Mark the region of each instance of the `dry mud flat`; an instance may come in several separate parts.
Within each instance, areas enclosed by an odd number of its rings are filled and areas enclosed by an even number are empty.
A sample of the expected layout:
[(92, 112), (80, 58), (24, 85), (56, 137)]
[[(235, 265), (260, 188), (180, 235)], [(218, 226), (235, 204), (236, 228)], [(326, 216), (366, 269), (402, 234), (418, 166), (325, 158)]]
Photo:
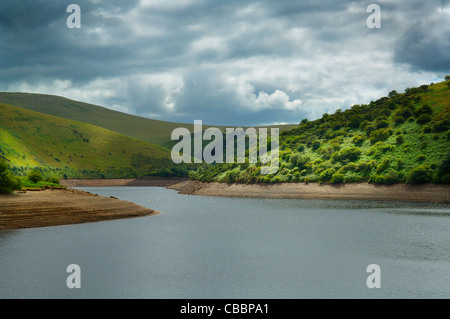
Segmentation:
[(450, 185), (407, 185), (403, 184), (389, 185), (355, 184), (329, 185), (312, 183), (308, 184), (300, 183), (260, 184), (236, 184), (214, 183), (204, 183), (196, 181), (186, 181), (167, 187), (176, 190), (182, 194), (206, 196), (241, 197), (254, 198), (274, 198), (297, 199), (331, 199), (364, 200), (401, 201), (422, 202), (427, 202), (450, 203)]
[(9, 195), (0, 195), (0, 231), (7, 230), (24, 228), (41, 227), (94, 222), (117, 219), (149, 216), (158, 212), (132, 203), (113, 198), (104, 197), (86, 192), (71, 189), (63, 190), (49, 190), (21, 193)]

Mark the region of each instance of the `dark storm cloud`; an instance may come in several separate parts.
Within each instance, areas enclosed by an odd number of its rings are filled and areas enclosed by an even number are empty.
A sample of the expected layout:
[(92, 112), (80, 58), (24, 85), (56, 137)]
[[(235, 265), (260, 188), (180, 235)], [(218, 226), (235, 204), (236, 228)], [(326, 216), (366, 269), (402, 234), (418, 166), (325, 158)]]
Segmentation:
[(397, 41), (395, 52), (395, 61), (402, 63), (407, 63), (417, 69), (441, 72), (450, 70), (450, 32), (449, 17), (440, 21), (434, 21), (430, 23), (419, 22), (411, 26)]
[[(382, 29), (372, 30), (366, 27), (367, 6), (376, 1), (308, 0), (254, 1), (184, 0), (172, 1), (158, 0), (122, 1), (116, 0), (48, 1), (2, 0), (0, 6), (0, 90), (50, 93), (98, 104), (139, 115), (161, 119), (188, 122), (199, 119), (212, 124), (256, 125), (283, 122), (297, 122), (306, 117), (313, 119), (322, 114), (380, 97), (393, 89), (399, 90), (443, 76), (449, 69), (449, 20), (448, 1), (379, 1), (382, 11)], [(82, 10), (82, 29), (68, 29), (66, 6), (76, 2)]]

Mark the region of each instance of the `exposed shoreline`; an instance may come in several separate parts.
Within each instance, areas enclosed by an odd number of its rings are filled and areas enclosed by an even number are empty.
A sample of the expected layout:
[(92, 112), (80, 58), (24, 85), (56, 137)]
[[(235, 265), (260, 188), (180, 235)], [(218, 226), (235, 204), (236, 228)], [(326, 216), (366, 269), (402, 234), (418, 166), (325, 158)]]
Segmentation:
[(104, 197), (86, 192), (71, 189), (63, 190), (47, 190), (6, 195), (0, 195), (0, 231), (28, 228), (44, 227), (96, 222), (118, 219), (141, 217), (154, 215), (160, 213), (151, 209), (140, 206), (136, 204), (111, 197)]
[(91, 187), (114, 186), (146, 186), (165, 187), (189, 180), (187, 178), (171, 177), (164, 178), (162, 177), (143, 177), (145, 178), (131, 179), (74, 179), (62, 180), (60, 181), (61, 185), (68, 187)]
[[(268, 184), (241, 184), (207, 183), (179, 178), (165, 179), (161, 178), (134, 179), (124, 179), (108, 180), (104, 179), (92, 180), (73, 180), (63, 181), (66, 186), (73, 187), (118, 186), (151, 186), (164, 187), (175, 190), (181, 194), (207, 196), (252, 198), (293, 199), (335, 199), (422, 202), (450, 203), (450, 185), (409, 185), (401, 184), (393, 185), (347, 184), (339, 185), (292, 183)], [(43, 227), (96, 222), (118, 219), (141, 217), (154, 215), (160, 212), (112, 197), (104, 197), (88, 192), (72, 189), (48, 189), (40, 191), (20, 193), (9, 195), (0, 195), (0, 231), (28, 228)]]
[(188, 180), (168, 187), (177, 191), (181, 194), (205, 196), (252, 198), (293, 199), (334, 199), (357, 200), (395, 201), (418, 202), (450, 203), (450, 185), (429, 184), (421, 185), (412, 185), (400, 184), (392, 185), (352, 184), (333, 185), (313, 183), (306, 184), (300, 183), (260, 184), (238, 184), (212, 183), (205, 183), (197, 181)]

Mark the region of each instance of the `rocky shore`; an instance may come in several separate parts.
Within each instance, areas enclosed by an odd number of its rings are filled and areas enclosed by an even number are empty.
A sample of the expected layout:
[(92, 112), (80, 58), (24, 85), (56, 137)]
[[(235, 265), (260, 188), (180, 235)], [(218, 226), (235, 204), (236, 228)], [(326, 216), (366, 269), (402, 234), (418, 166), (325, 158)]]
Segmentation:
[(104, 221), (116, 219), (148, 216), (159, 213), (154, 210), (137, 205), (133, 203), (124, 201), (111, 197), (109, 198), (90, 193), (72, 189), (63, 189), (53, 190), (48, 190), (19, 193), (8, 195), (0, 195), (0, 231), (15, 229), (52, 226)]

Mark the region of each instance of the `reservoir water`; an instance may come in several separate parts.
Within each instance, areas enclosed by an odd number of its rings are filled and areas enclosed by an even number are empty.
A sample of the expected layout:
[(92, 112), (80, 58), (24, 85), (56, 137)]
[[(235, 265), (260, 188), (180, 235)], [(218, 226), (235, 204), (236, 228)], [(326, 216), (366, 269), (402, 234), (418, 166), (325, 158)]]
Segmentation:
[[(187, 196), (168, 189), (147, 187), (103, 187), (81, 189), (106, 196), (114, 196), (160, 211), (158, 216), (75, 225), (29, 229), (0, 232), (0, 298), (214, 298), (272, 298), (276, 299), (319, 298), (450, 298), (450, 206), (444, 204), (360, 201), (247, 199)], [(72, 263), (81, 267), (81, 289), (69, 289), (66, 284), (67, 268)], [(367, 267), (373, 264), (379, 265), (381, 288), (369, 289), (366, 282), (371, 273), (367, 273)]]

